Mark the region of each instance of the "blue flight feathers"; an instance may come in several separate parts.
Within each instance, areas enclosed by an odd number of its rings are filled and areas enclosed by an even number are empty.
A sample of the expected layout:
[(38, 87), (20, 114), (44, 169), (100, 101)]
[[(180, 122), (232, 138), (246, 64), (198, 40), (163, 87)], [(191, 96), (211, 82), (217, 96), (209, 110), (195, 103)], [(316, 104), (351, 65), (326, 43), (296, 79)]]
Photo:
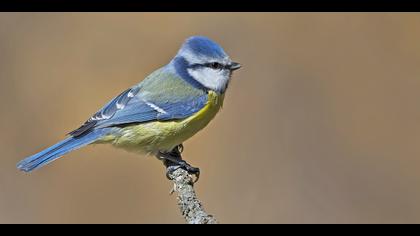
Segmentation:
[(41, 167), (53, 161), (71, 151), (75, 150), (92, 143), (98, 139), (110, 129), (103, 129), (101, 130), (96, 130), (89, 133), (81, 137), (75, 138), (77, 137), (70, 137), (36, 154), (26, 158), (17, 164), (17, 168), (23, 171), (28, 172)]

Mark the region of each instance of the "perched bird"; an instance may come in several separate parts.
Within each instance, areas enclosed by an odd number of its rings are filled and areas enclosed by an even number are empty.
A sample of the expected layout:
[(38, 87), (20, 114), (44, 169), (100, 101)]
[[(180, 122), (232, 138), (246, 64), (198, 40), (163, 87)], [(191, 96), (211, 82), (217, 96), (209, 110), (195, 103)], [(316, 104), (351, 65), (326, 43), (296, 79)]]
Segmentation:
[(166, 65), (147, 76), (142, 82), (126, 90), (109, 102), (77, 129), (69, 133), (67, 138), (50, 147), (19, 162), (17, 168), (28, 173), (51, 162), (72, 151), (90, 144), (111, 144), (116, 147), (136, 152), (153, 154), (160, 159), (171, 163), (175, 166), (184, 168), (190, 172), (195, 173), (200, 169), (192, 167), (184, 161), (180, 160), (180, 151), (183, 142), (205, 127), (215, 116), (223, 104), (224, 96), (233, 72), (241, 67), (240, 63), (233, 62), (220, 46), (208, 38), (201, 36), (192, 36), (185, 41), (174, 58)]

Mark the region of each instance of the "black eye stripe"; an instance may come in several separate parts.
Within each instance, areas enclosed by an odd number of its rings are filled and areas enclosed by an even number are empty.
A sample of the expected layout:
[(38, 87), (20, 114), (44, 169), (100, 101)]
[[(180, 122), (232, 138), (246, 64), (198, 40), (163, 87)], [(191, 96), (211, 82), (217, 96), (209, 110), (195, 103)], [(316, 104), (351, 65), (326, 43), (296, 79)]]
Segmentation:
[(229, 69), (229, 66), (228, 65), (224, 65), (220, 63), (216, 62), (211, 62), (213, 63), (196, 64), (193, 64), (189, 66), (190, 68), (205, 67), (211, 68), (214, 69)]
[(224, 65), (220, 63), (216, 62), (211, 62), (213, 63), (207, 63), (203, 65), (206, 67), (208, 67), (214, 69), (224, 69), (228, 68)]

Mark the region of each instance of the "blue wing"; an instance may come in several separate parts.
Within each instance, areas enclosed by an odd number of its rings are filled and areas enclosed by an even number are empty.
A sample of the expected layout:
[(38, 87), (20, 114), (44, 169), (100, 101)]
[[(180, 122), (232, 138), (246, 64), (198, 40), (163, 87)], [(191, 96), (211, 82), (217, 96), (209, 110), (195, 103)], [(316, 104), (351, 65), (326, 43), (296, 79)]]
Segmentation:
[(133, 96), (138, 93), (139, 87), (134, 87), (129, 89), (128, 89), (123, 92), (108, 103), (101, 109), (88, 119), (82, 126), (77, 129), (70, 132), (69, 134), (76, 137), (81, 135), (94, 128), (96, 124), (100, 121), (106, 120), (111, 118), (117, 111), (125, 106)]
[(72, 137), (78, 137), (88, 133), (94, 129), (118, 126), (123, 126), (128, 124), (139, 123), (161, 120), (161, 121), (181, 119), (185, 118), (197, 112), (205, 106), (207, 102), (207, 92), (193, 87), (180, 77), (171, 73), (165, 73), (161, 71), (157, 71), (144, 80), (143, 82), (123, 92), (108, 103), (84, 123), (81, 127), (69, 133)]

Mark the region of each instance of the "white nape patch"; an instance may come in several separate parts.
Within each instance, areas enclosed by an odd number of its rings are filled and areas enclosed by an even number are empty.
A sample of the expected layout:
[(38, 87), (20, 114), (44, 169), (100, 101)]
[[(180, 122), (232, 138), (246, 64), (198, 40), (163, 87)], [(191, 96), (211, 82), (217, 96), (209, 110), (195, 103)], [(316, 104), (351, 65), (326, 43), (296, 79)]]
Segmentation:
[(146, 101), (144, 101), (145, 103), (158, 112), (163, 114), (167, 114), (167, 112), (161, 108), (154, 104)]
[(197, 68), (195, 69), (191, 68), (187, 69), (188, 73), (196, 80), (202, 84), (202, 85), (211, 90), (219, 92), (224, 92), (225, 88), (226, 88), (230, 78), (230, 74), (231, 73), (226, 70), (214, 69), (206, 67), (200, 67), (202, 68)]

